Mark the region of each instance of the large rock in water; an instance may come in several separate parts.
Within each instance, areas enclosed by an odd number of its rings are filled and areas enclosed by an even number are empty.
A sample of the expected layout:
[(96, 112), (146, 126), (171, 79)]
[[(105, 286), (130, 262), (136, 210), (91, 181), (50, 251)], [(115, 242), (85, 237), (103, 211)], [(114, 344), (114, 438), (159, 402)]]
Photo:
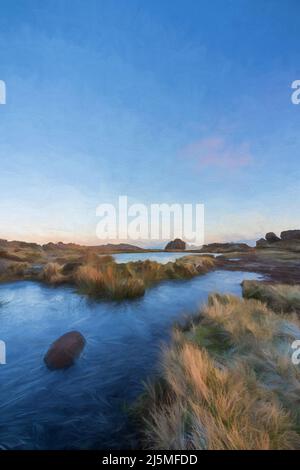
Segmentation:
[(281, 232), (281, 236), (280, 234), (282, 240), (300, 240), (300, 230), (289, 230)]
[(280, 239), (274, 232), (268, 232), (265, 237), (267, 241), (267, 242), (271, 243), (275, 243), (281, 240)]
[(166, 245), (165, 250), (177, 250), (184, 251), (186, 248), (186, 243), (182, 240), (178, 238), (177, 238), (172, 241), (171, 241)]
[(52, 370), (59, 369), (67, 368), (74, 364), (74, 362), (80, 355), (85, 345), (85, 340), (82, 334), (76, 331), (72, 331), (65, 334), (60, 337), (51, 345), (44, 358), (44, 360), (48, 368)]

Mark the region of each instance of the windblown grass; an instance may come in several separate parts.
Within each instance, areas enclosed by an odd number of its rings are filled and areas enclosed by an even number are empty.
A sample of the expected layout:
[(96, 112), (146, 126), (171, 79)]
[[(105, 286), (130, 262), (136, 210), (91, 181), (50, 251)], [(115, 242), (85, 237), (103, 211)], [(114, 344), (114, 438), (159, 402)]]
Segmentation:
[(114, 262), (114, 258), (110, 255), (100, 255), (91, 250), (90, 250), (80, 258), (81, 263), (84, 265), (92, 266), (96, 268), (100, 268), (103, 264)]
[(129, 272), (135, 277), (141, 277), (147, 286), (159, 281), (165, 280), (188, 279), (192, 278), (201, 274), (203, 274), (214, 268), (215, 264), (214, 258), (206, 256), (185, 256), (175, 261), (164, 264), (149, 260), (128, 263), (125, 265)]
[(7, 260), (19, 262), (22, 262), (23, 260), (22, 258), (14, 254), (2, 249), (0, 249), (0, 258), (6, 259)]
[(145, 291), (145, 286), (142, 280), (131, 277), (123, 277), (118, 269), (116, 264), (112, 264), (100, 270), (92, 266), (83, 266), (79, 268), (76, 274), (76, 283), (80, 292), (84, 293), (91, 296), (100, 298), (103, 297), (117, 300), (134, 298), (143, 295)]
[(29, 267), (29, 264), (25, 262), (13, 262), (8, 264), (4, 270), (1, 270), (0, 275), (0, 281), (13, 281), (17, 280), (22, 279), (24, 278)]
[(266, 303), (273, 309), (278, 312), (300, 312), (300, 285), (275, 284), (255, 281), (244, 281), (242, 285), (243, 289), (243, 296), (249, 299), (254, 298)]
[(271, 340), (278, 331), (279, 318), (261, 302), (255, 300), (243, 301), (237, 297), (229, 295), (222, 295), (216, 294), (209, 297), (207, 306), (204, 307), (202, 311), (205, 321), (202, 323), (210, 323), (222, 329), (227, 336), (230, 337), (231, 341), (237, 346), (242, 342), (244, 344), (253, 341), (264, 341)]
[(132, 299), (144, 295), (145, 289), (160, 281), (170, 279), (187, 279), (208, 271), (214, 266), (214, 259), (207, 257), (191, 257), (186, 257), (173, 263), (169, 263), (165, 265), (150, 260), (117, 264), (114, 262), (110, 256), (100, 257), (92, 257), (87, 260), (88, 264), (83, 265), (76, 271), (75, 278), (75, 282), (80, 292), (97, 298), (107, 298), (119, 300), (124, 299)]
[(209, 298), (208, 305), (202, 310), (192, 326), (185, 332), (177, 328), (174, 332), (173, 344), (163, 352), (162, 377), (159, 382), (148, 386), (137, 407), (139, 417), (142, 422), (144, 447), (158, 449), (300, 449), (300, 421), (299, 410), (300, 370), (292, 364), (290, 345), (300, 332), (296, 325), (277, 315), (260, 302), (255, 300), (244, 300), (229, 296), (214, 295)]
[(61, 267), (58, 263), (52, 262), (50, 262), (45, 265), (41, 274), (41, 279), (45, 282), (49, 284), (58, 284), (66, 281), (65, 277), (62, 275), (61, 271)]
[(17, 278), (22, 277), (23, 277), (27, 270), (29, 266), (29, 264), (25, 262), (20, 262), (12, 264), (8, 267), (8, 273), (12, 275), (14, 277), (16, 276)]

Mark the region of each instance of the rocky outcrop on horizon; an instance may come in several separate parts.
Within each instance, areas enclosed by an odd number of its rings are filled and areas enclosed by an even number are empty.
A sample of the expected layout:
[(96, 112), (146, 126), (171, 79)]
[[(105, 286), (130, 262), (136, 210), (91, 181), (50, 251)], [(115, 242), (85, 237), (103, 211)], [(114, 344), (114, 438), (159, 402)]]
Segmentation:
[(288, 231), (283, 231), (280, 236), (282, 240), (299, 240), (300, 242), (300, 230), (286, 230)]
[(199, 250), (196, 250), (203, 253), (217, 253), (238, 252), (244, 252), (253, 250), (254, 249), (245, 243), (226, 242), (228, 243), (212, 243), (205, 245)]
[(165, 248), (166, 251), (174, 251), (172, 250), (181, 251), (185, 251), (186, 247), (186, 243), (182, 240), (178, 238), (177, 238), (167, 243), (167, 244)]
[(280, 238), (273, 232), (268, 232), (265, 237), (267, 242), (272, 243), (274, 243), (280, 241)]
[(259, 239), (256, 243), (256, 248), (261, 249), (265, 248), (268, 249), (272, 248), (289, 250), (290, 251), (295, 251), (300, 252), (300, 230), (293, 229), (295, 230), (290, 230), (282, 231), (279, 238), (274, 232), (268, 232), (264, 238)]

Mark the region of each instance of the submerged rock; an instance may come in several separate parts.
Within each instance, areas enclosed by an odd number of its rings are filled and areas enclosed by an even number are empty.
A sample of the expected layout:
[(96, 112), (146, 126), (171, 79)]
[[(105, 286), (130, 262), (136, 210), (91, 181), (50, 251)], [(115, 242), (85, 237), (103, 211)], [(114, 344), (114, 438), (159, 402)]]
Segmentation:
[(165, 250), (177, 250), (184, 251), (186, 248), (186, 243), (182, 240), (178, 238), (177, 238), (172, 241), (171, 241), (166, 245)]
[(60, 337), (51, 345), (44, 358), (44, 361), (49, 369), (53, 370), (57, 369), (61, 369), (69, 367), (74, 364), (74, 362), (80, 355), (85, 345), (85, 339), (82, 334), (76, 331), (72, 331), (65, 334)]

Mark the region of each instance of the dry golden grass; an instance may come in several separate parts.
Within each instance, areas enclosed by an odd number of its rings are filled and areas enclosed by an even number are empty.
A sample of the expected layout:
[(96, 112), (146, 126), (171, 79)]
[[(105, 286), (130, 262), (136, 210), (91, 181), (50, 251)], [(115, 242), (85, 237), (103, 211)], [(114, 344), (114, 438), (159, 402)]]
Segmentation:
[(196, 276), (200, 274), (203, 274), (213, 269), (215, 266), (216, 260), (212, 257), (207, 256), (203, 256), (189, 255), (191, 256), (186, 256), (177, 260), (173, 263), (168, 263), (167, 267), (170, 266), (170, 270), (166, 270), (169, 274), (170, 278), (191, 278)]
[(93, 291), (101, 291), (103, 288), (103, 277), (102, 273), (92, 266), (84, 265), (86, 266), (81, 266), (78, 270), (76, 274), (76, 282), (80, 289), (86, 292)]
[(161, 264), (154, 261), (146, 260), (145, 261), (129, 262), (125, 264), (119, 264), (118, 267), (119, 271), (123, 276), (125, 278), (130, 278), (141, 279), (145, 286), (149, 287), (155, 283), (165, 279), (164, 274), (164, 266)]
[(244, 300), (229, 296), (212, 295), (204, 309), (188, 331), (175, 330), (172, 345), (164, 352), (161, 385), (153, 384), (147, 387), (146, 393), (140, 402), (138, 411), (144, 430), (143, 437), (145, 446), (156, 449), (231, 449), (300, 449), (300, 418), (299, 414), (300, 376), (298, 368), (292, 364), (290, 354), (290, 344), (300, 331), (294, 324), (289, 324), (285, 317), (280, 317), (256, 300)]
[(76, 272), (74, 278), (80, 292), (94, 297), (115, 299), (119, 300), (124, 299), (132, 299), (144, 295), (145, 289), (160, 281), (170, 279), (186, 279), (200, 274), (206, 272), (214, 266), (214, 260), (208, 257), (195, 257), (195, 262), (192, 257), (187, 257), (188, 259), (179, 260), (174, 263), (169, 263), (165, 265), (150, 260), (118, 264), (109, 256), (98, 257), (91, 253), (86, 260), (90, 263), (80, 267)]
[(257, 340), (270, 340), (277, 332), (279, 328), (279, 317), (266, 307), (267, 306), (256, 300), (250, 300), (246, 302), (236, 297), (228, 295), (220, 295), (216, 294), (210, 296), (208, 300), (208, 305), (203, 309), (202, 313), (206, 319), (223, 328), (229, 334), (232, 341), (236, 343)]
[(11, 252), (6, 250), (0, 249), (0, 260), (1, 258), (12, 261), (20, 262), (24, 261), (22, 260), (24, 259)]
[(278, 312), (284, 311), (285, 312), (300, 312), (300, 285), (274, 284), (255, 281), (243, 281), (243, 296), (247, 298), (254, 298), (267, 303), (273, 309)]
[(13, 274), (11, 275), (15, 275), (18, 277), (23, 277), (27, 270), (29, 266), (29, 264), (25, 262), (19, 262), (17, 263), (11, 264), (8, 268), (9, 273)]
[(34, 248), (30, 245), (25, 247), (15, 246), (13, 241), (11, 245), (8, 245), (3, 248), (0, 248), (0, 258), (18, 262), (24, 262), (33, 263), (39, 261), (43, 259), (43, 254), (42, 249), (38, 247)]
[(24, 262), (11, 262), (6, 266), (4, 270), (1, 270), (0, 275), (0, 281), (4, 282), (6, 281), (10, 281), (22, 279), (26, 276), (27, 271), (30, 265), (28, 263)]
[(182, 279), (188, 279), (207, 272), (215, 267), (215, 261), (213, 258), (206, 256), (186, 256), (175, 261), (164, 264), (149, 260), (144, 261), (132, 262), (126, 264), (126, 268), (131, 275), (137, 277), (141, 277), (144, 281), (146, 285), (151, 285), (156, 282), (163, 280)]
[(85, 265), (92, 266), (96, 268), (100, 268), (103, 264), (114, 262), (114, 258), (110, 255), (99, 255), (99, 254), (92, 250), (88, 250), (80, 259), (80, 260), (84, 266)]
[(91, 266), (83, 266), (79, 268), (76, 274), (76, 283), (80, 291), (91, 296), (100, 298), (102, 297), (119, 300), (120, 299), (125, 299), (134, 298), (143, 295), (145, 291), (145, 287), (143, 282), (141, 279), (129, 277), (123, 277), (121, 272), (119, 272), (116, 264), (111, 264), (106, 266), (102, 266), (101, 270)]
[(62, 275), (61, 271), (61, 267), (58, 263), (52, 262), (50, 262), (45, 265), (41, 274), (41, 280), (42, 280), (47, 283), (52, 284), (58, 284), (66, 281), (65, 277)]

